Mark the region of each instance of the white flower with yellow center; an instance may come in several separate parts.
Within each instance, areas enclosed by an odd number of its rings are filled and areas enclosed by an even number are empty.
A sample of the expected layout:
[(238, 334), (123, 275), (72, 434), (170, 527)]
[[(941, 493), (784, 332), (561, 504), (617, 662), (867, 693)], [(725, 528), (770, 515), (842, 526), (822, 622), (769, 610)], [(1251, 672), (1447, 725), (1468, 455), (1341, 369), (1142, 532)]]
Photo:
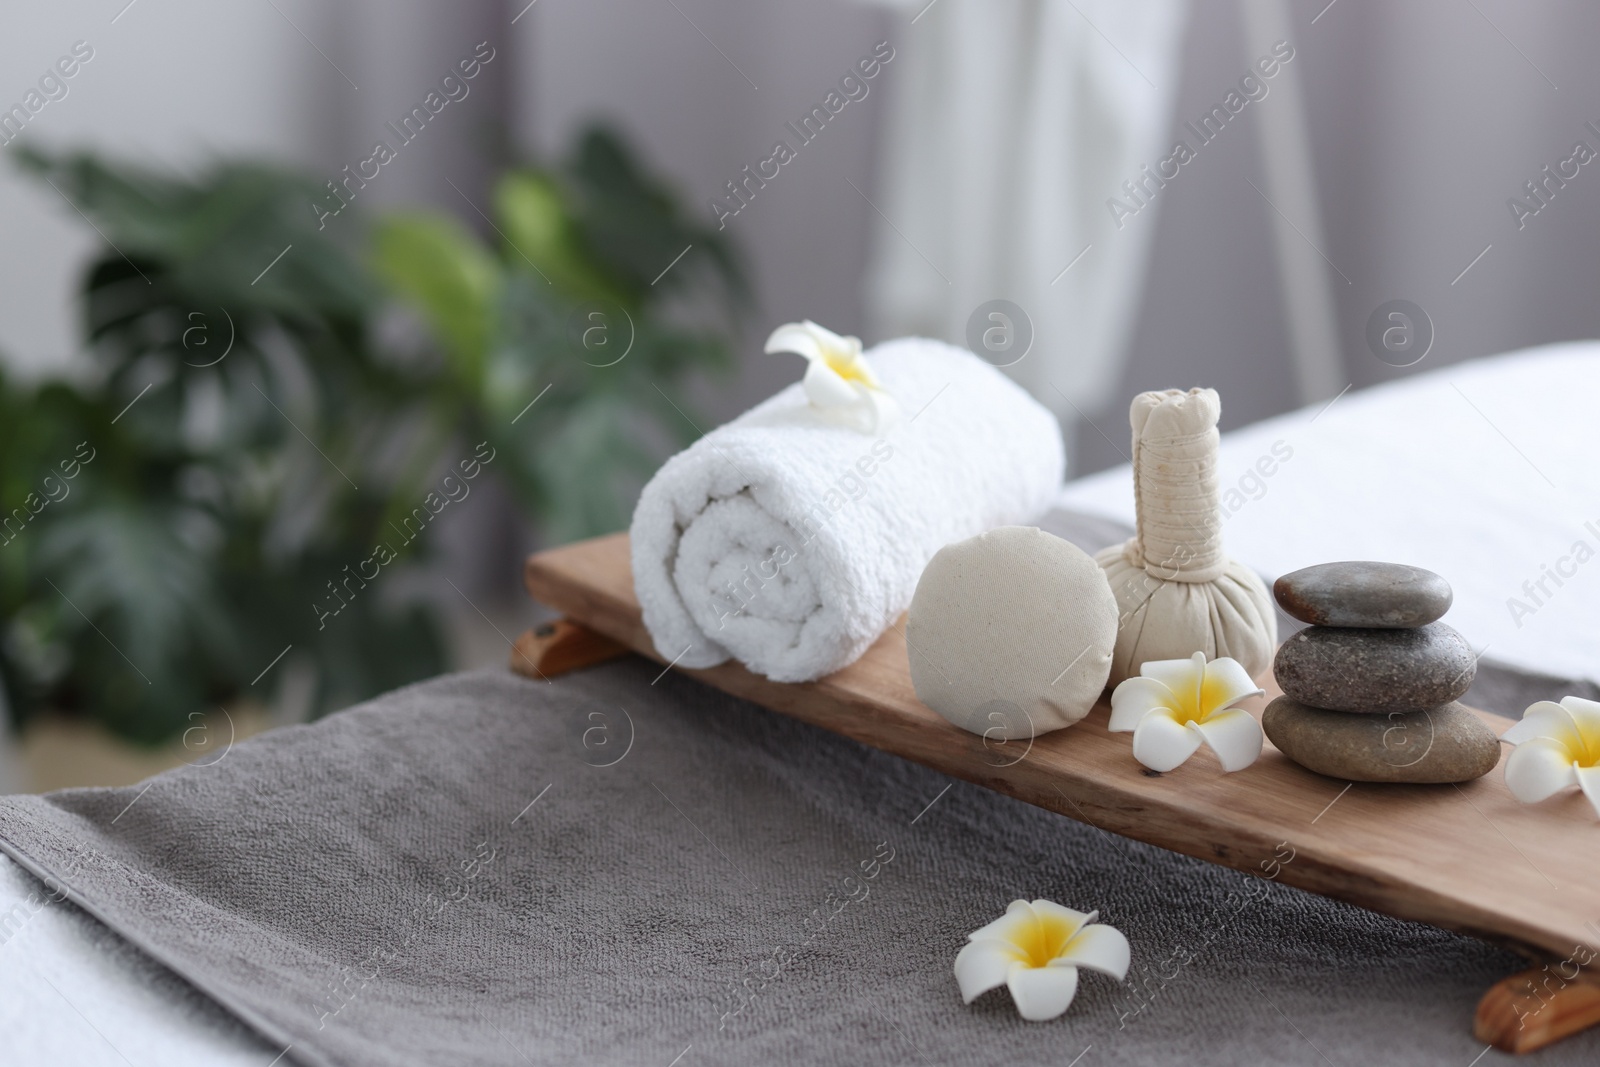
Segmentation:
[(1559, 702), (1540, 701), (1527, 708), (1522, 719), (1502, 734), (1502, 740), (1516, 745), (1505, 765), (1505, 782), (1516, 799), (1530, 803), (1544, 800), (1565, 788), (1578, 785), (1600, 815), (1600, 703), (1568, 695)]
[(966, 1004), (985, 992), (1006, 984), (1021, 1017), (1029, 1021), (1046, 1021), (1062, 1015), (1075, 997), (1079, 968), (1091, 969), (1123, 981), (1130, 965), (1130, 948), (1126, 937), (1112, 926), (1094, 923), (1098, 912), (1080, 913), (1044, 899), (1012, 901), (1005, 915), (972, 933), (955, 960), (954, 973)]
[(766, 353), (789, 352), (804, 355), (810, 363), (802, 383), (810, 404), (867, 433), (884, 433), (898, 420), (899, 408), (893, 397), (885, 391), (863, 354), (860, 340), (853, 336), (840, 336), (809, 320), (782, 325), (772, 332), (763, 348)]
[(1141, 666), (1141, 675), (1121, 682), (1113, 692), (1109, 731), (1134, 733), (1133, 756), (1143, 765), (1155, 771), (1168, 772), (1185, 762), (1204, 743), (1210, 746), (1225, 772), (1237, 771), (1255, 763), (1263, 747), (1263, 730), (1254, 715), (1232, 706), (1244, 698), (1264, 694), (1238, 661), (1223, 656), (1207, 664), (1204, 652), (1195, 652), (1189, 659), (1148, 661)]

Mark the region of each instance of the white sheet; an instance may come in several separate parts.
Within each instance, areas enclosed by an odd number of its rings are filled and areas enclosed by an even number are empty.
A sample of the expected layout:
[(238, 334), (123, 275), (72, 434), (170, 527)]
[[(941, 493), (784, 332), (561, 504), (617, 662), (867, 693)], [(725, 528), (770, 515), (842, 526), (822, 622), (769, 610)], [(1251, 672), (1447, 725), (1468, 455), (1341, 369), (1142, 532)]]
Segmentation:
[(282, 1049), (273, 1049), (216, 1005), (72, 904), (52, 901), (44, 885), (5, 856), (0, 856), (0, 1035), (0, 1063), (20, 1065), (72, 1065), (76, 1067), (123, 1067), (161, 1064), (165, 1067), (266, 1067)]
[[(1454, 586), (1454, 604), (1445, 620), (1463, 633), (1488, 661), (1564, 677), (1600, 680), (1600, 432), (1594, 406), (1600, 391), (1600, 342), (1573, 342), (1528, 349), (1439, 369), (1224, 434), (1221, 465), (1227, 551), (1272, 577), (1314, 563), (1347, 558), (1407, 562), (1439, 572)], [(1131, 478), (1125, 466), (1067, 484), (1059, 500), (1064, 506), (1133, 523)], [(1100, 429), (1117, 440), (1127, 437), (1127, 426), (1100, 422)]]

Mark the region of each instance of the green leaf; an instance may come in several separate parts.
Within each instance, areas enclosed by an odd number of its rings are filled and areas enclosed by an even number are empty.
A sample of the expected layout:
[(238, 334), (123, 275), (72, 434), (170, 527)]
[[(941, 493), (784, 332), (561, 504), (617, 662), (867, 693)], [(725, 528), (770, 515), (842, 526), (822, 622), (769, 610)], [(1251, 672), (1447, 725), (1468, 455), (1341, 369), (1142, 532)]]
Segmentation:
[(530, 170), (509, 173), (495, 185), (494, 202), (499, 225), (507, 244), (506, 263), (513, 270), (526, 266), (574, 300), (616, 301), (624, 295), (605, 279), (585, 256), (572, 222), (572, 212), (556, 183), (546, 176)]
[(501, 270), (476, 237), (450, 217), (428, 213), (406, 213), (389, 217), (378, 225), (374, 243), (374, 263), (379, 273), (423, 315), (457, 365), (468, 376), (475, 378), (481, 368), (492, 332), (494, 311), (501, 285)]
[(724, 234), (685, 214), (673, 193), (645, 170), (617, 135), (599, 126), (585, 131), (563, 172), (575, 192), (574, 224), (585, 254), (639, 302), (658, 301), (674, 293), (705, 292), (717, 298), (734, 318), (748, 310), (754, 301), (740, 258)]
[[(484, 476), (511, 491), (548, 542), (621, 528), (641, 485), (667, 452), (708, 424), (683, 395), (689, 379), (727, 365), (749, 290), (732, 245), (691, 210), (610, 132), (589, 129), (562, 163), (508, 172), (495, 188), (493, 242), (442, 214), (398, 213), (377, 221), (336, 205), (321, 180), (252, 161), (222, 161), (195, 175), (164, 173), (80, 153), (53, 155), (18, 147), (8, 158), (53, 184), (105, 240), (81, 282), (85, 345), (99, 373), (37, 387), (0, 375), (0, 511), (18, 530), (0, 542), (0, 683), (18, 721), (44, 707), (85, 714), (127, 737), (154, 742), (189, 727), (189, 715), (245, 693), (267, 700), (295, 662), (315, 667), (318, 709), (328, 710), (445, 669), (444, 610), (426, 600), (404, 599), (436, 540), (431, 527), (368, 584), (351, 576), (457, 460), (487, 439), (499, 454)], [(416, 307), (433, 343), (376, 327), (391, 296)], [(606, 349), (591, 346), (596, 301), (604, 307)], [(261, 678), (262, 669), (292, 644), (285, 666)], [(68, 477), (78, 450), (97, 457)], [(331, 596), (350, 601), (327, 619)]]

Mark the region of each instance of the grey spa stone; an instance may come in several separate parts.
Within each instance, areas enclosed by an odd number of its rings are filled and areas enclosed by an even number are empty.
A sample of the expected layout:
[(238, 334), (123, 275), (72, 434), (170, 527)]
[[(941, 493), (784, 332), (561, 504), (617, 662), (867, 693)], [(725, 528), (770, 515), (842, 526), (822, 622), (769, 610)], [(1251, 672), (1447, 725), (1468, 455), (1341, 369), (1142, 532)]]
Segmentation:
[(1357, 715), (1309, 707), (1283, 695), (1268, 704), (1263, 715), (1263, 728), (1269, 740), (1290, 760), (1318, 774), (1349, 781), (1429, 784), (1463, 782), (1488, 774), (1499, 763), (1500, 743), (1491, 729), (1466, 707), (1453, 702), (1431, 709), (1383, 716)]
[(1466, 639), (1447, 624), (1435, 622), (1415, 629), (1387, 630), (1310, 626), (1282, 643), (1274, 661), (1274, 676), (1285, 694), (1302, 703), (1319, 708), (1362, 713), (1406, 712), (1437, 707), (1461, 697), (1471, 685), (1476, 673), (1476, 657)]
[(1302, 569), (1278, 578), (1272, 590), (1278, 603), (1290, 616), (1312, 625), (1390, 629), (1420, 627), (1443, 617), (1452, 602), (1452, 589), (1442, 577), (1425, 569), (1400, 564), (1364, 561), (1330, 562)]

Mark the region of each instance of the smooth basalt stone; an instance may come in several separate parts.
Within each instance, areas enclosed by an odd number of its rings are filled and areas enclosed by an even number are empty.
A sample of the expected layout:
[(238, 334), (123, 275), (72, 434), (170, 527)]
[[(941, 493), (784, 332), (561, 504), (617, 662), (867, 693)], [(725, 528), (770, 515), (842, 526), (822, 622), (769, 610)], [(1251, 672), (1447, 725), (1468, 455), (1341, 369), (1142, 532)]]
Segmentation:
[(1428, 710), (1377, 716), (1351, 714), (1309, 707), (1282, 695), (1267, 705), (1262, 720), (1266, 736), (1287, 758), (1309, 770), (1348, 782), (1437, 783), (1463, 782), (1483, 776), (1498, 766), (1501, 745), (1492, 730), (1464, 706), (1453, 702)]
[(1290, 616), (1312, 625), (1390, 629), (1419, 627), (1440, 619), (1452, 604), (1452, 589), (1442, 577), (1425, 569), (1399, 564), (1362, 561), (1331, 562), (1305, 568), (1278, 578), (1272, 590), (1278, 603)]
[(1476, 673), (1476, 658), (1467, 640), (1447, 624), (1435, 622), (1416, 629), (1388, 630), (1312, 626), (1293, 635), (1281, 645), (1274, 660), (1274, 676), (1285, 694), (1312, 707), (1348, 712), (1374, 713), (1405, 712), (1436, 707), (1461, 697), (1471, 685)]

